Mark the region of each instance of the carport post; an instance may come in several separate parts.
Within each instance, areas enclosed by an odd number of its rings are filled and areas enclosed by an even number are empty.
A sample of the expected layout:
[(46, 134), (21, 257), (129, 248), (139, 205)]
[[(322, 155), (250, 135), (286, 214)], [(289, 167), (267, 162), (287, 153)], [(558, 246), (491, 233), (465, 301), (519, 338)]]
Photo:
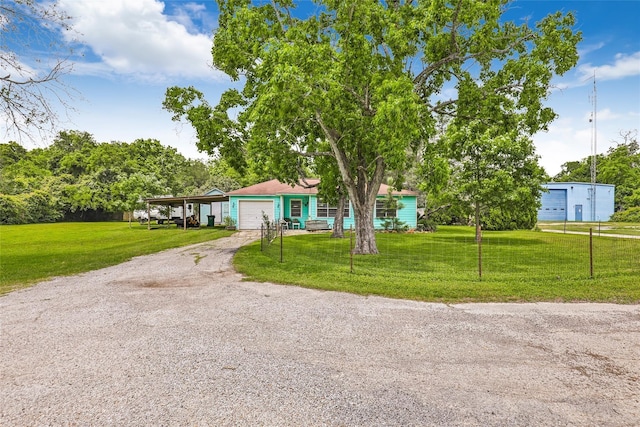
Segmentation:
[(147, 218), (148, 230), (150, 230), (151, 229), (150, 224), (150, 205), (148, 201), (147, 204)]

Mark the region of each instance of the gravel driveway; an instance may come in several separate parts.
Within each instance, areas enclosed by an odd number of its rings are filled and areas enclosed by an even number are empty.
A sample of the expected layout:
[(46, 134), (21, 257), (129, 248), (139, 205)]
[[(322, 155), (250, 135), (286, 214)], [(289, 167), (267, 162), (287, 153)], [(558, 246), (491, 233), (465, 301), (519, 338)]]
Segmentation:
[(241, 281), (229, 263), (235, 250), (256, 236), (241, 232), (229, 238), (141, 257), (120, 265), (72, 277), (58, 278), (0, 297), (0, 426), (70, 425), (263, 426), (529, 426), (533, 425), (636, 426), (640, 424), (640, 306), (599, 304), (467, 304), (451, 305), (404, 301)]

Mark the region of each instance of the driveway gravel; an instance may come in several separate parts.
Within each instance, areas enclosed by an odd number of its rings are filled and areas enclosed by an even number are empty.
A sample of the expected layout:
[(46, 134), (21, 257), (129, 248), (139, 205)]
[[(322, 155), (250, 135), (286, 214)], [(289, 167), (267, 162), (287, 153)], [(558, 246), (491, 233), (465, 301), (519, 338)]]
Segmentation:
[(85, 426), (161, 425), (238, 426), (636, 426), (640, 424), (640, 306), (603, 304), (436, 304), (371, 297), (244, 281), (229, 262), (236, 249), (255, 238), (253, 233), (240, 232), (229, 238), (137, 258), (123, 264), (71, 277), (58, 278), (0, 297), (0, 426), (80, 425)]

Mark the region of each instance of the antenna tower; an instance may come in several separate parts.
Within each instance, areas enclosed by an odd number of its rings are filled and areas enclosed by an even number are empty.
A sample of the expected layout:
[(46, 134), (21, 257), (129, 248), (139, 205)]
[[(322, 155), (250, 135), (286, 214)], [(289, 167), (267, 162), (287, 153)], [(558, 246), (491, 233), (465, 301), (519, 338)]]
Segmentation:
[(597, 126), (596, 122), (597, 108), (597, 100), (596, 77), (594, 70), (593, 81), (592, 106), (593, 107), (591, 121), (592, 129), (591, 152), (592, 154), (590, 171), (591, 175), (591, 221), (596, 221), (596, 198), (597, 176)]

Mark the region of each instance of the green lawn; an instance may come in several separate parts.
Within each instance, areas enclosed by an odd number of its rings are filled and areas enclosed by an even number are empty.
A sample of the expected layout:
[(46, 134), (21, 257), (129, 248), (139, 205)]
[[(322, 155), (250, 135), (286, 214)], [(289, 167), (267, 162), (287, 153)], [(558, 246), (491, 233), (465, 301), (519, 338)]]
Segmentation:
[(148, 230), (146, 225), (132, 224), (131, 229), (127, 222), (99, 222), (97, 223), (61, 223), (0, 226), (0, 294), (29, 285), (50, 277), (75, 274), (114, 265), (128, 260), (136, 256), (157, 252), (167, 249), (216, 239), (233, 233), (220, 228), (205, 228), (184, 230), (176, 227), (154, 226), (153, 230)]
[(234, 260), (237, 269), (253, 280), (277, 282), (319, 289), (344, 291), (360, 294), (429, 301), (459, 302), (474, 301), (591, 301), (626, 303), (640, 303), (640, 240), (593, 237), (593, 279), (591, 273), (588, 236), (558, 234), (529, 231), (505, 232), (484, 232), (482, 249), (482, 279), (478, 275), (478, 247), (474, 241), (473, 230), (467, 227), (440, 227), (436, 233), (396, 234), (377, 234), (379, 256), (354, 256), (352, 273), (350, 264), (349, 239), (331, 239), (327, 233), (290, 236), (285, 237), (283, 248), (283, 263), (280, 263), (280, 249), (277, 243), (262, 253), (258, 243), (242, 248)]
[[(396, 234), (384, 233), (376, 235), (380, 254), (373, 256), (354, 256), (351, 268), (350, 239), (331, 239), (327, 233), (311, 233), (285, 237), (281, 262), (278, 241), (262, 253), (259, 242), (242, 248), (234, 259), (235, 267), (251, 279), (322, 289), (427, 301), (457, 302), (482, 301), (591, 301), (626, 303), (640, 303), (640, 240), (593, 237), (593, 279), (591, 273), (588, 236), (523, 231), (513, 232), (484, 232), (482, 249), (482, 278), (478, 275), (478, 249), (471, 227), (440, 227), (437, 233)], [(215, 239), (233, 233), (219, 228), (182, 231), (176, 227), (158, 227), (150, 231), (135, 222), (130, 229), (128, 223), (111, 222), (107, 223), (69, 223), (0, 226), (0, 293), (5, 293), (53, 276), (74, 274), (117, 264), (136, 256)]]

